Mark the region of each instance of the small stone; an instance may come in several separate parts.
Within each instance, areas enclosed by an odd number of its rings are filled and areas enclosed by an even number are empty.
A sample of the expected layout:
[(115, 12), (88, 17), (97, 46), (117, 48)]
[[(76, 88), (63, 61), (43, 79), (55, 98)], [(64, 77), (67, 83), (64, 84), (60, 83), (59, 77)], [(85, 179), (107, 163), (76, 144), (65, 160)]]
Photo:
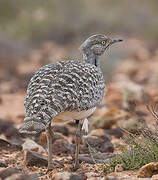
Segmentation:
[(119, 138), (123, 136), (123, 133), (121, 129), (119, 128), (112, 128), (110, 129), (104, 130), (105, 133), (111, 136), (113, 136), (117, 138)]
[(1, 171), (0, 172), (0, 178), (3, 179), (4, 179), (12, 175), (13, 174), (22, 172), (19, 170), (20, 169), (10, 167), (5, 169)]
[(87, 180), (106, 180), (104, 178), (96, 177), (91, 177), (87, 178)]
[(93, 172), (89, 172), (85, 174), (87, 178), (87, 180), (104, 180), (104, 178), (99, 177), (98, 174), (97, 174)]
[(22, 150), (22, 146), (18, 144), (13, 144), (3, 139), (0, 139), (0, 150), (4, 150), (2, 149), (7, 150)]
[(91, 131), (88, 136), (104, 136), (104, 130), (102, 129), (95, 129)]
[(27, 151), (25, 155), (25, 164), (28, 166), (35, 166), (39, 167), (43, 166), (47, 166), (48, 162), (47, 163), (47, 158), (44, 156), (36, 152), (32, 151)]
[(5, 180), (38, 180), (39, 179), (37, 174), (31, 174), (27, 175), (27, 174), (16, 173), (6, 178)]
[(152, 180), (158, 180), (158, 174), (154, 175), (153, 175), (151, 179)]
[(69, 180), (70, 179), (70, 175), (72, 175), (68, 172), (58, 172), (60, 173), (56, 173), (52, 178), (52, 180)]
[(52, 180), (84, 180), (85, 178), (84, 179), (83, 175), (78, 174), (74, 173), (64, 172), (58, 172), (60, 173), (56, 173), (52, 178)]
[(56, 125), (54, 126), (53, 127), (54, 132), (58, 132), (64, 134), (62, 135), (68, 136), (69, 135), (69, 131), (67, 127), (66, 126)]
[(122, 164), (117, 164), (115, 167), (115, 172), (120, 172), (124, 171), (124, 168)]
[(52, 151), (53, 149), (53, 154), (57, 155), (64, 154), (71, 154), (74, 150), (73, 146), (70, 144), (69, 143), (67, 140), (63, 139), (59, 139), (57, 140), (53, 143), (53, 147)]
[[(79, 159), (80, 163), (83, 162), (90, 164), (94, 164), (96, 163), (101, 164), (110, 162), (110, 159), (115, 156), (113, 153), (92, 153), (92, 151), (90, 155), (90, 153), (86, 154), (79, 154)], [(72, 155), (72, 156), (74, 160), (74, 155)]]
[(118, 178), (114, 176), (108, 176), (110, 175), (106, 176), (104, 180), (121, 180), (119, 179)]
[(94, 147), (97, 151), (104, 152), (113, 152), (114, 150), (113, 144), (110, 142), (110, 137), (106, 134), (104, 132), (104, 135), (98, 137), (96, 136), (89, 136), (84, 140), (87, 147), (88, 147), (88, 143), (93, 149)]
[[(125, 173), (121, 172), (115, 172), (113, 173), (112, 173), (106, 176), (104, 180), (140, 180), (140, 178), (134, 177), (133, 177), (126, 172)], [(150, 180), (148, 179), (142, 179), (145, 180)]]
[(8, 167), (8, 163), (4, 162), (6, 161), (0, 160), (0, 167)]
[(40, 153), (44, 153), (45, 151), (45, 149), (41, 146), (32, 140), (30, 139), (26, 139), (26, 140), (22, 146), (24, 151), (26, 150), (31, 151), (39, 152)]
[(7, 120), (1, 119), (0, 120), (0, 134), (5, 133), (7, 128), (8, 129), (11, 127), (13, 127), (13, 122)]
[[(11, 121), (3, 119), (0, 119), (0, 134), (4, 134), (6, 137), (8, 139), (12, 141), (18, 142), (18, 143), (20, 142), (21, 144), (22, 140), (20, 134), (17, 128), (14, 127), (14, 123)], [(7, 128), (7, 132), (6, 130)]]
[(158, 162), (152, 162), (150, 163), (145, 165), (139, 169), (137, 176), (141, 178), (149, 178), (156, 174), (158, 174)]
[(103, 129), (96, 129), (92, 130), (89, 134), (89, 136), (102, 136), (107, 135), (114, 136), (118, 138), (122, 137), (123, 135), (123, 133), (120, 128), (112, 128), (110, 129), (105, 130)]

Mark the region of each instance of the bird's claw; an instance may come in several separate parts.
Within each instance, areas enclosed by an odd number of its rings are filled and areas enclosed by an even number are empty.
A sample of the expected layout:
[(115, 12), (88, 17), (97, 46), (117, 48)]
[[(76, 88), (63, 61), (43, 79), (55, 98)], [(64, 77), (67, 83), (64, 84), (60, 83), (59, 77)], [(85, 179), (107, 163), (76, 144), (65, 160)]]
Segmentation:
[(54, 166), (53, 165), (49, 165), (47, 168), (46, 174), (47, 173), (53, 170), (54, 168)]

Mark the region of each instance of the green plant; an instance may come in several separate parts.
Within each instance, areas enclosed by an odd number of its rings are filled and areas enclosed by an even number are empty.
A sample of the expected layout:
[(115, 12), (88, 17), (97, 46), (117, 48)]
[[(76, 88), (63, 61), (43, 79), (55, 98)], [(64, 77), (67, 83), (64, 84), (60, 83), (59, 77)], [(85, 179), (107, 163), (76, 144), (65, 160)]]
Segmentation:
[(158, 119), (158, 115), (155, 110), (156, 109), (156, 105), (154, 106), (150, 105), (152, 106), (147, 105), (147, 108), (156, 120), (156, 122), (155, 129), (153, 130), (146, 125), (146, 127), (144, 127), (141, 129), (139, 129), (139, 135), (136, 135), (132, 133), (125, 130), (123, 130), (126, 135), (126, 138), (124, 139), (127, 146), (126, 147), (122, 152), (121, 154), (115, 154), (117, 155), (113, 158), (111, 160), (109, 163), (102, 166), (104, 173), (107, 174), (114, 171), (117, 164), (121, 164), (123, 166), (124, 170), (132, 170), (137, 169), (148, 163), (156, 161), (158, 161), (158, 135), (157, 131)]

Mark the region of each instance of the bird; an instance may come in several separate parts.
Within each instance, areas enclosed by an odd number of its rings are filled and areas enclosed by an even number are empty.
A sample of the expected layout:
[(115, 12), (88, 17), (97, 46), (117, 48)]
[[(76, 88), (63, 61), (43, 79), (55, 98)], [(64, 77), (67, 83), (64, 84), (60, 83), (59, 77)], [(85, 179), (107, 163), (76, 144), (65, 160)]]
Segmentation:
[(24, 104), (26, 114), (23, 125), (20, 127), (19, 132), (24, 133), (30, 135), (34, 135), (43, 131), (45, 131), (47, 140), (48, 156), (48, 161), (47, 172), (54, 169), (54, 165), (52, 157), (52, 152), (53, 146), (52, 142), (55, 136), (51, 123), (57, 119), (61, 119), (65, 122), (70, 120), (75, 121), (77, 126), (76, 135), (76, 143), (74, 170), (80, 168), (79, 159), (79, 147), (81, 139), (81, 132), (84, 131), (88, 134), (88, 117), (93, 114), (96, 109), (97, 105), (99, 105), (103, 99), (105, 94), (106, 87), (103, 74), (101, 70), (100, 63), (100, 56), (113, 44), (122, 41), (121, 37), (113, 39), (106, 36), (102, 34), (96, 34), (91, 36), (82, 43), (79, 49), (82, 51), (83, 57), (83, 61), (71, 60), (57, 61), (57, 62), (45, 65), (35, 72), (29, 83), (27, 90), (25, 99)]

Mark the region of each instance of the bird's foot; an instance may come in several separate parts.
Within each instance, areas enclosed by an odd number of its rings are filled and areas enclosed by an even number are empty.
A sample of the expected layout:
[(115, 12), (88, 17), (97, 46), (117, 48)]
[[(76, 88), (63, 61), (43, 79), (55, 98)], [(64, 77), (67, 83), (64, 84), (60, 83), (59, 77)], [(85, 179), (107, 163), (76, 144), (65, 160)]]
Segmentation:
[(49, 173), (47, 172), (51, 171), (56, 168), (63, 168), (65, 166), (63, 164), (57, 161), (53, 161), (53, 163), (48, 164), (47, 170), (46, 173)]
[(53, 164), (49, 164), (47, 168), (46, 174), (47, 173), (53, 170), (54, 169), (54, 165)]
[(79, 169), (80, 168), (81, 168), (80, 164), (78, 163), (74, 163), (76, 164), (72, 167), (72, 171), (75, 171)]

